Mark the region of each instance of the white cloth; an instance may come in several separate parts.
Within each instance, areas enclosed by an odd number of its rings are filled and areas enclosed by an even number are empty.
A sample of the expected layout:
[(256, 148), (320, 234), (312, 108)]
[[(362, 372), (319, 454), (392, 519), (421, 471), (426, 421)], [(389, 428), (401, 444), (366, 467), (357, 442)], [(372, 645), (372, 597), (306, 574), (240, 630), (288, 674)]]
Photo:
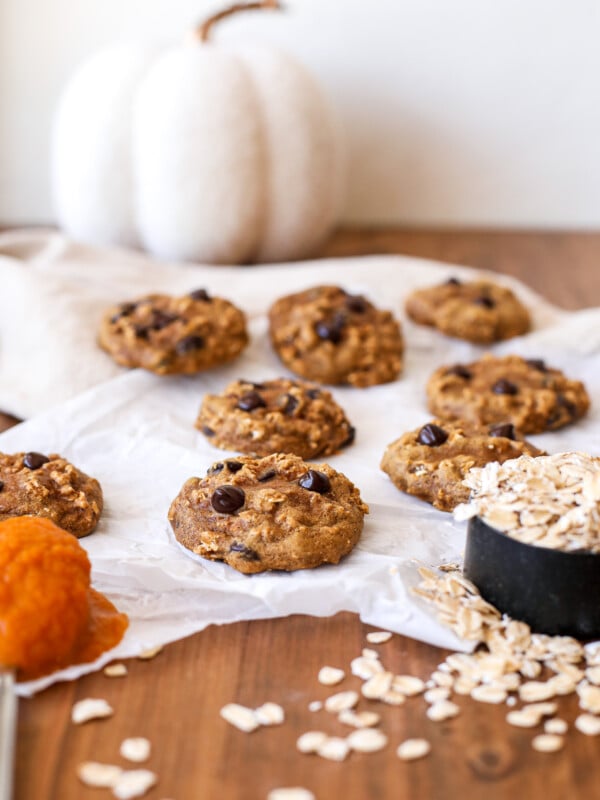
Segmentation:
[[(88, 672), (112, 658), (137, 655), (142, 649), (184, 637), (211, 624), (300, 613), (326, 616), (341, 610), (353, 610), (369, 623), (446, 647), (468, 648), (435, 620), (430, 610), (409, 593), (417, 578), (415, 562), (434, 565), (461, 557), (466, 529), (450, 516), (398, 491), (378, 467), (385, 446), (402, 433), (428, 420), (423, 386), (438, 365), (476, 359), (483, 348), (453, 340), (403, 319), (406, 342), (405, 370), (397, 382), (367, 389), (334, 388), (334, 394), (358, 429), (356, 443), (328, 461), (357, 484), (371, 511), (359, 546), (340, 565), (293, 573), (244, 576), (222, 564), (192, 558), (175, 543), (166, 518), (169, 504), (187, 477), (204, 474), (210, 464), (224, 456), (192, 427), (203, 393), (220, 391), (226, 382), (239, 376), (258, 381), (286, 373), (269, 346), (265, 311), (278, 295), (319, 283), (337, 283), (354, 292), (361, 292), (403, 317), (403, 302), (409, 290), (453, 276), (472, 277), (470, 269), (403, 257), (375, 257), (263, 267), (235, 268), (160, 265), (132, 253), (92, 250), (69, 243), (57, 235), (21, 233), (0, 237), (2, 284), (0, 324), (0, 408), (37, 417), (0, 435), (0, 451), (57, 451), (102, 482), (107, 507), (96, 532), (81, 542), (91, 556), (94, 584), (130, 616), (130, 627), (121, 645), (91, 665), (77, 666), (20, 688), (23, 693)], [(104, 306), (154, 290), (179, 292), (202, 287), (233, 300), (249, 314), (251, 344), (237, 362), (193, 377), (162, 378), (139, 371), (120, 371), (95, 344), (96, 327)], [(572, 377), (585, 379), (593, 402), (591, 414), (577, 425), (530, 439), (550, 452), (576, 448), (600, 455), (600, 308), (571, 314), (558, 311), (514, 280), (496, 278), (516, 289), (534, 313), (534, 332), (491, 348), (496, 353), (512, 352), (543, 358)]]

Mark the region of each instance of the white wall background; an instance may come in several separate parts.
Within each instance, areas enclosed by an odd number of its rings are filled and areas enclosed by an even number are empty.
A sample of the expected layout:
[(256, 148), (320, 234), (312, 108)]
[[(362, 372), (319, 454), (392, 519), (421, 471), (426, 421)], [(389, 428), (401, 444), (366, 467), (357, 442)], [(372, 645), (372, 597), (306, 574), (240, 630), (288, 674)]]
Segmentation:
[[(344, 218), (349, 222), (452, 225), (600, 227), (600, 3), (593, 0), (286, 0), (286, 13), (251, 13), (224, 23), (217, 35), (227, 41), (258, 40), (286, 48), (307, 64), (324, 85), (338, 109), (346, 133), (349, 156), (348, 194)], [(0, 223), (46, 222), (53, 220), (48, 172), (49, 130), (59, 90), (75, 66), (93, 50), (112, 41), (137, 37), (178, 39), (190, 24), (228, 1), (206, 0), (0, 0)]]

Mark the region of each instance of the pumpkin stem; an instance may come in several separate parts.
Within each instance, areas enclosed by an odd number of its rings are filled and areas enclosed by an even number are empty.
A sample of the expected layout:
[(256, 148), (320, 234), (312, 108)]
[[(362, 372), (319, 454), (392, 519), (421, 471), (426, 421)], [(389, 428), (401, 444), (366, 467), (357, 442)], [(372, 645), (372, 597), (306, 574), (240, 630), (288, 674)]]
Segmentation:
[(265, 9), (280, 10), (282, 6), (278, 0), (256, 0), (255, 2), (237, 3), (230, 6), (214, 14), (203, 22), (195, 29), (194, 34), (195, 38), (201, 42), (205, 42), (209, 40), (212, 27), (221, 20), (236, 13), (249, 10), (260, 10)]

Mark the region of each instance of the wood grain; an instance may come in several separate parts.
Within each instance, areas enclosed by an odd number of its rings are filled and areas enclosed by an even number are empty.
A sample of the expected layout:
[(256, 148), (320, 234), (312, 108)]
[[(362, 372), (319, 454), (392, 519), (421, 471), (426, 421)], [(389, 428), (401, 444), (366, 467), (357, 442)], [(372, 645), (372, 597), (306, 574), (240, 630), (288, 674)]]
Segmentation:
[[(354, 754), (341, 765), (298, 753), (294, 743), (300, 733), (314, 728), (340, 734), (348, 732), (329, 713), (308, 711), (308, 703), (335, 691), (319, 685), (315, 675), (323, 664), (346, 667), (365, 645), (366, 628), (355, 615), (346, 613), (323, 619), (301, 616), (209, 628), (201, 633), (169, 646), (151, 662), (130, 660), (128, 677), (110, 679), (99, 673), (53, 687), (33, 698), (21, 701), (16, 772), (16, 800), (96, 800), (110, 796), (107, 790), (83, 788), (75, 776), (77, 764), (87, 759), (125, 765), (117, 750), (125, 736), (147, 736), (155, 748), (148, 764), (160, 777), (159, 785), (146, 796), (155, 800), (263, 800), (272, 787), (300, 785), (312, 789), (318, 800), (392, 800), (509, 799), (558, 800), (596, 797), (598, 792), (598, 741), (570, 731), (564, 752), (544, 755), (531, 750), (532, 731), (509, 727), (504, 720), (506, 709), (459, 698), (461, 716), (444, 723), (432, 723), (424, 717), (425, 700), (414, 697), (399, 709), (372, 704), (382, 713), (389, 742), (387, 749), (374, 755)], [(600, 304), (600, 234), (584, 234), (342, 230), (324, 250), (323, 256), (401, 252), (505, 272), (518, 277), (566, 309)], [(426, 678), (445, 655), (444, 651), (397, 635), (378, 649), (387, 668)], [(231, 700), (254, 707), (268, 700), (283, 704), (287, 717), (284, 726), (243, 734), (219, 719), (219, 709)], [(68, 719), (73, 701), (86, 697), (105, 697), (116, 710), (113, 718), (74, 727)], [(420, 761), (405, 764), (395, 757), (395, 748), (405, 737), (424, 736), (432, 742), (432, 755)], [(572, 696), (563, 701), (561, 715), (572, 722), (577, 706)], [(358, 688), (359, 680), (350, 675), (342, 687)]]

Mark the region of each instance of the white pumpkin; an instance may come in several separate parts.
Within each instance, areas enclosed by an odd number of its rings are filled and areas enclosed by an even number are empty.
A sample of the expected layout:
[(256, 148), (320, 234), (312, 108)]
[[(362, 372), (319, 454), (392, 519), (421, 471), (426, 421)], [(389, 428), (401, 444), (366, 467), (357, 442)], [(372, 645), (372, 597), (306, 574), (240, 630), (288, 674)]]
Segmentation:
[[(340, 166), (336, 123), (322, 93), (304, 68), (287, 56), (266, 48), (230, 49), (208, 42), (208, 33), (214, 21), (240, 7), (219, 13), (200, 28), (193, 40), (168, 50), (142, 45), (120, 45), (96, 54), (78, 70), (64, 91), (55, 119), (52, 164), (55, 205), (59, 224), (73, 237), (93, 243), (143, 247), (160, 258), (227, 263), (292, 260), (309, 255), (330, 232), (338, 213)], [(275, 7), (275, 0), (264, 0), (249, 7)]]

